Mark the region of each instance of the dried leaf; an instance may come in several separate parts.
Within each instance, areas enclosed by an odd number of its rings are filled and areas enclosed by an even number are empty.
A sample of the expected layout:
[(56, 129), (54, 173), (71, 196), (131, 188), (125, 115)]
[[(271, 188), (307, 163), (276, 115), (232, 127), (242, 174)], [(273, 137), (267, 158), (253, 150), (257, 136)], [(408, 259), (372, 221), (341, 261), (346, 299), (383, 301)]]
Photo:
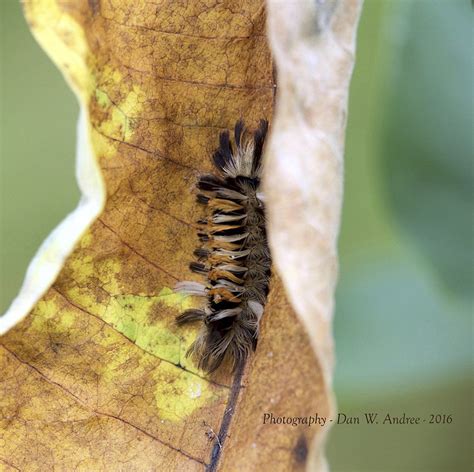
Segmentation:
[[(317, 301), (325, 306), (311, 320), (305, 296), (300, 306), (295, 284), (305, 272), (294, 276), (294, 265), (282, 257), (282, 229), (277, 222), (278, 203), (276, 173), (267, 175), (273, 252), (293, 303), (306, 323), (323, 327), (316, 352), (308, 332), (288, 301), (279, 276), (275, 273), (256, 354), (233, 381), (225, 371), (209, 379), (184, 354), (196, 335), (196, 327), (175, 327), (174, 317), (196, 301), (172, 293), (174, 282), (189, 278), (187, 266), (196, 244), (194, 185), (199, 174), (212, 168), (209, 157), (220, 130), (231, 127), (241, 115), (252, 126), (262, 117), (271, 118), (275, 95), (272, 61), (265, 34), (265, 10), (262, 2), (230, 0), (224, 3), (176, 2), (162, 3), (88, 0), (32, 0), (25, 3), (26, 16), (37, 39), (65, 75), (80, 100), (82, 110), (79, 124), (78, 173), (84, 196), (77, 210), (48, 238), (30, 267), (23, 290), (0, 323), (0, 333), (25, 318), (0, 339), (1, 428), (3, 432), (0, 459), (7, 468), (42, 470), (203, 470), (207, 464), (210, 470), (302, 470), (310, 457), (322, 469), (324, 461), (318, 452), (323, 428), (263, 424), (263, 413), (286, 416), (329, 415), (331, 410), (326, 348), (330, 346), (329, 321), (332, 304), (333, 274), (316, 286), (326, 290)], [(325, 199), (337, 198), (329, 208), (318, 261), (326, 253), (334, 262), (341, 172), (342, 122), (334, 129), (319, 128), (333, 137), (339, 151), (320, 161), (326, 170), (335, 167), (335, 186), (325, 185)], [(282, 83), (281, 100), (271, 144), (269, 165), (286, 174), (275, 151), (291, 82), (275, 39), (274, 46)], [(356, 8), (350, 7), (347, 18), (342, 7), (337, 12), (347, 20), (334, 35), (350, 39)], [(338, 82), (341, 108), (334, 109), (336, 116), (344, 111), (348, 74)], [(275, 27), (276, 4), (270, 3), (270, 30)], [(315, 91), (310, 89), (308, 107), (313, 105)], [(310, 129), (314, 128), (314, 116), (309, 112)]]
[[(283, 298), (276, 301), (270, 295), (273, 311), (267, 311), (265, 328), (275, 321), (265, 334), (278, 338), (272, 341), (265, 337), (262, 343), (272, 342), (269, 353), (280, 343), (287, 348), (283, 351), (276, 349), (284, 358), (274, 362), (280, 371), (272, 374), (257, 369), (265, 360), (257, 355), (235, 422), (248, 425), (229, 438), (222, 470), (265, 470), (295, 470), (306, 462), (310, 470), (326, 470), (323, 445), (329, 426), (309, 433), (303, 428), (277, 430), (263, 427), (255, 419), (259, 409), (278, 412), (281, 416), (305, 416), (317, 414), (330, 419), (335, 413), (332, 389), (333, 351), (332, 331), (333, 300), (337, 273), (337, 243), (342, 195), (343, 153), (349, 83), (354, 62), (355, 35), (362, 2), (358, 0), (301, 1), (297, 3), (269, 0), (268, 5), (268, 32), (278, 71), (278, 98), (267, 155), (264, 180), (269, 222), (269, 239), (275, 265), (282, 278), (291, 303)], [(267, 393), (261, 381), (270, 377), (278, 388)], [(309, 340), (317, 356), (313, 359), (307, 345)], [(258, 431), (259, 442), (255, 442), (249, 430)], [(297, 312), (299, 319), (295, 319), (291, 305)], [(299, 320), (303, 321), (307, 329), (301, 328)], [(288, 323), (290, 311), (292, 326)], [(257, 403), (251, 396), (260, 398)], [(278, 408), (274, 407), (276, 395)]]
[(331, 330), (337, 269), (337, 245), (342, 197), (344, 137), (346, 121), (349, 84), (354, 63), (356, 31), (362, 0), (322, 0), (318, 9), (312, 1), (301, 1), (297, 10), (289, 3), (283, 4), (277, 0), (269, 0), (269, 33), (279, 73), (279, 93), (272, 135), (267, 155), (265, 190), (268, 200), (269, 237), (274, 261), (283, 279), (293, 306), (306, 325), (319, 359), (324, 369), (327, 385), (332, 384), (333, 350)]

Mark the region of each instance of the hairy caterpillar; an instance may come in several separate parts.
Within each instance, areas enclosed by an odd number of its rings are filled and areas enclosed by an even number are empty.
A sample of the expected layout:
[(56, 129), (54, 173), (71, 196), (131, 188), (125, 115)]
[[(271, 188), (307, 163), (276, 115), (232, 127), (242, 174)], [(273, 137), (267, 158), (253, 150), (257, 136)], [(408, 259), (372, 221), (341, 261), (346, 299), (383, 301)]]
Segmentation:
[(191, 281), (179, 282), (174, 289), (180, 293), (208, 298), (203, 309), (188, 309), (175, 319), (180, 324), (199, 320), (204, 323), (197, 338), (187, 352), (197, 359), (198, 367), (210, 373), (216, 370), (224, 360), (229, 361), (234, 371), (256, 346), (260, 322), (267, 296), (271, 262), (270, 254), (266, 236), (263, 197), (259, 189), (262, 170), (262, 151), (268, 127), (267, 120), (261, 120), (258, 128), (253, 134), (246, 129), (243, 121), (239, 119), (234, 128), (234, 144), (230, 141), (229, 131), (220, 133), (220, 144), (212, 158), (219, 175), (202, 175), (199, 179), (197, 186), (202, 193), (198, 194), (197, 201), (207, 207), (207, 217), (197, 222), (203, 226), (198, 235), (202, 245), (193, 252), (198, 260), (189, 265), (193, 272), (206, 276), (207, 284)]

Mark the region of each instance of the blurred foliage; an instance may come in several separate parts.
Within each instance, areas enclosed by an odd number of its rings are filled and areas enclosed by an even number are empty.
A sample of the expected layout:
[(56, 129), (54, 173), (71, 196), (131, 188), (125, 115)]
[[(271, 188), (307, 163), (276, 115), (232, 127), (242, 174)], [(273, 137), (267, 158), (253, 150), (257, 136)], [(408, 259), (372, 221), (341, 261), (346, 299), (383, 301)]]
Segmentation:
[(0, 313), (4, 312), (20, 288), (27, 266), (41, 243), (51, 231), (78, 202), (79, 194), (74, 175), (75, 135), (75, 125), (78, 109), (75, 99), (61, 75), (41, 49), (32, 36), (22, 14), (20, 2), (15, 0), (1, 0), (0, 5), (0, 112), (1, 116), (0, 137)]
[[(354, 415), (373, 412), (414, 415), (454, 414), (451, 425), (389, 426), (335, 425), (329, 443), (329, 460), (333, 471), (470, 470), (470, 388), (472, 281), (472, 81), (471, 4), (465, 0), (366, 0), (359, 30), (357, 61), (352, 84), (346, 147), (346, 169), (345, 198), (340, 245), (341, 264), (335, 323), (337, 358), (335, 385), (340, 411)], [(78, 106), (59, 73), (31, 37), (16, 1), (1, 1), (1, 186), (0, 213), (1, 309), (6, 308), (19, 287), (29, 260), (46, 235), (78, 201), (78, 194), (74, 178), (74, 129)]]
[(387, 195), (404, 229), (413, 237), (418, 249), (427, 257), (444, 284), (457, 295), (470, 297), (472, 289), (472, 268), (474, 264), (474, 253), (472, 249), (472, 218), (468, 217), (472, 208), (473, 195), (472, 190), (472, 98), (469, 94), (472, 89), (472, 9), (467, 1), (437, 2), (412, 2), (405, 33), (399, 40), (400, 55), (392, 66), (390, 81), (392, 85), (387, 106), (385, 137), (380, 147)]
[(391, 426), (335, 425), (329, 443), (329, 459), (333, 471), (470, 470), (470, 389), (472, 282), (472, 140), (472, 59), (470, 39), (472, 12), (468, 1), (392, 1), (366, 0), (359, 30), (356, 66), (352, 83), (346, 147), (346, 184), (340, 247), (340, 280), (337, 292), (335, 327), (337, 354), (335, 385), (339, 410), (352, 415), (375, 412), (429, 417), (430, 413), (453, 414), (453, 423), (449, 425)]

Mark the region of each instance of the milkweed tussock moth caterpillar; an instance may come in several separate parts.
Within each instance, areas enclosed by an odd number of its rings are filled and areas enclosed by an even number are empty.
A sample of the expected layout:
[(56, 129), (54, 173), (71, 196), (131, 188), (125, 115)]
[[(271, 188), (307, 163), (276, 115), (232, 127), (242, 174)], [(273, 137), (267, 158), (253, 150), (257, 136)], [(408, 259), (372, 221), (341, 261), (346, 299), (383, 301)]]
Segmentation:
[(196, 199), (199, 203), (206, 206), (206, 218), (199, 221), (200, 229), (197, 233), (202, 245), (193, 252), (198, 260), (190, 264), (190, 270), (207, 277), (206, 283), (187, 281), (177, 283), (175, 290), (179, 293), (207, 298), (203, 309), (188, 309), (176, 318), (178, 324), (200, 321), (204, 324), (197, 338), (188, 351), (197, 361), (199, 368), (210, 373), (216, 370), (224, 360), (230, 362), (234, 371), (255, 348), (268, 291), (271, 261), (265, 226), (265, 211), (260, 185), (262, 170), (262, 153), (268, 126), (267, 120), (262, 120), (254, 133), (246, 129), (243, 121), (239, 119), (234, 128), (234, 142), (231, 142), (229, 130), (220, 134), (220, 144), (212, 157), (218, 175), (208, 174), (200, 176), (197, 186), (200, 191)]

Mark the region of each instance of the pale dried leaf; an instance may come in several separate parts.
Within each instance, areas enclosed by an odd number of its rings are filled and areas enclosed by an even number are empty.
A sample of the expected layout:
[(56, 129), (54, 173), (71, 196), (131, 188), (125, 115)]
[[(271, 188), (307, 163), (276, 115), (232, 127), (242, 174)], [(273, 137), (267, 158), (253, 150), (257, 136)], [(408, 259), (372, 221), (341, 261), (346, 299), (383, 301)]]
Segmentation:
[[(275, 265), (281, 275), (292, 305), (304, 322), (323, 371), (323, 383), (328, 398), (332, 398), (333, 353), (332, 320), (337, 269), (337, 246), (342, 198), (344, 137), (347, 112), (349, 84), (354, 64), (356, 29), (363, 0), (331, 0), (287, 2), (269, 0), (268, 33), (278, 72), (278, 96), (272, 135), (267, 151), (267, 164), (265, 168), (265, 190), (268, 200), (269, 238)], [(314, 467), (319, 469), (325, 466), (316, 444), (312, 456)]]

